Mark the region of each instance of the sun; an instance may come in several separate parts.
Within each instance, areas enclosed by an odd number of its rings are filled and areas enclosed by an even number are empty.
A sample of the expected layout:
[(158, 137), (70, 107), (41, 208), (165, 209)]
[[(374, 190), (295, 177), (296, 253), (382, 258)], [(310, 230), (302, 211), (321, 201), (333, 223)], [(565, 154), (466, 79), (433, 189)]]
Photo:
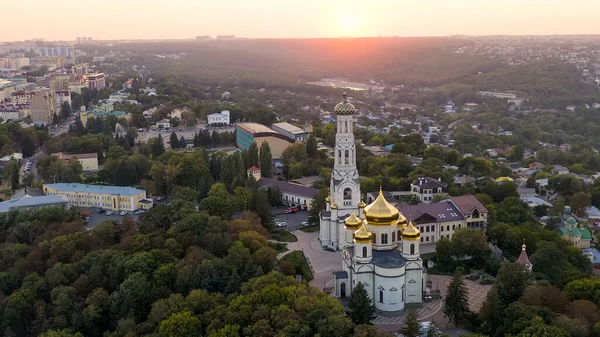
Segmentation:
[(346, 14), (341, 17), (340, 23), (340, 27), (343, 33), (346, 34), (352, 34), (357, 32), (360, 26), (360, 21), (358, 16), (351, 14)]

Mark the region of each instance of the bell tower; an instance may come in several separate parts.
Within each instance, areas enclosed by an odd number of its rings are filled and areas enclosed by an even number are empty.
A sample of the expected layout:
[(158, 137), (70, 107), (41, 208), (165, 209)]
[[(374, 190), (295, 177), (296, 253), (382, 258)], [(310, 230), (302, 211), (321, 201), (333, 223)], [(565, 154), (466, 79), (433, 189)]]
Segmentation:
[(350, 214), (353, 209), (358, 215), (358, 208), (360, 201), (360, 189), (359, 176), (356, 163), (356, 149), (355, 140), (353, 132), (353, 115), (355, 111), (355, 106), (348, 102), (346, 91), (343, 92), (343, 101), (336, 105), (334, 110), (336, 114), (336, 141), (334, 151), (334, 168), (332, 172), (331, 186), (331, 192), (334, 199), (338, 201), (338, 206), (342, 215)]

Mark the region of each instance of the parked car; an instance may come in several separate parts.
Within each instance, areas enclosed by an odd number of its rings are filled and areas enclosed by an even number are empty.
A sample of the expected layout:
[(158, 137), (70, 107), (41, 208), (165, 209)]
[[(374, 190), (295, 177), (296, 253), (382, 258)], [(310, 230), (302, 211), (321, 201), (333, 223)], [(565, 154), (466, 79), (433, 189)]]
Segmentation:
[(132, 213), (135, 215), (136, 215), (140, 214), (144, 212), (143, 210), (136, 210)]
[[(435, 326), (432, 322), (427, 321), (425, 322), (420, 322), (419, 325), (419, 332), (417, 336), (420, 337), (427, 337), (430, 330), (432, 331), (434, 336), (437, 336), (441, 334), (441, 332), (439, 328)], [(397, 337), (404, 337), (404, 335), (403, 334), (398, 332), (394, 335)]]
[(159, 196), (159, 198), (158, 196), (156, 200), (159, 201), (163, 200), (163, 197)]
[(287, 225), (287, 223), (285, 222), (280, 222), (276, 223), (276, 226), (279, 227), (286, 227)]
[(110, 216), (111, 215), (115, 213), (112, 211), (107, 211), (106, 214), (106, 216)]
[(98, 213), (100, 213), (100, 214), (105, 212), (107, 211), (103, 209), (99, 209)]
[(304, 221), (301, 223), (301, 227), (309, 227), (310, 225), (308, 222)]
[(287, 214), (292, 213), (297, 213), (295, 212), (299, 211), (299, 207), (298, 206), (295, 206), (287, 208), (284, 212)]
[(121, 216), (127, 215), (128, 212), (126, 211), (122, 211), (118, 214)]

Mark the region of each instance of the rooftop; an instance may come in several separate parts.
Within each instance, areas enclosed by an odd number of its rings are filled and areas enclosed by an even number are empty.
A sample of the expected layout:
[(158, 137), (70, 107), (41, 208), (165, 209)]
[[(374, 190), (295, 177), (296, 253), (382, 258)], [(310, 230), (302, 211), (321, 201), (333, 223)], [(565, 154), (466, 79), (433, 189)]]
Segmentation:
[(11, 209), (16, 208), (28, 207), (37, 206), (50, 205), (64, 203), (68, 203), (68, 199), (64, 196), (60, 195), (53, 195), (51, 196), (46, 196), (24, 197), (21, 198), (8, 200), (9, 201), (0, 202), (0, 212), (9, 212)]
[(449, 199), (438, 203), (416, 205), (400, 204), (398, 207), (399, 211), (408, 219), (412, 220), (416, 224), (431, 222), (434, 220), (439, 223), (443, 222), (464, 220), (465, 219), (461, 210), (456, 207)]
[[(406, 263), (406, 261), (402, 255), (401, 251), (397, 249), (387, 250), (378, 250), (372, 249), (372, 263), (376, 266), (383, 268), (396, 268), (403, 267)], [(354, 247), (346, 247), (351, 256), (354, 256)]]
[(447, 184), (438, 180), (438, 179), (427, 177), (423, 177), (425, 178), (419, 178), (413, 181), (413, 185), (419, 186), (422, 188), (446, 188)]
[(68, 160), (75, 157), (79, 159), (85, 159), (98, 158), (98, 154), (96, 153), (90, 153), (74, 154), (70, 154), (62, 152), (58, 152), (60, 153), (52, 153), (51, 156), (55, 156), (61, 159)]
[(471, 214), (474, 208), (481, 212), (486, 213), (488, 212), (487, 208), (473, 195), (464, 195), (466, 196), (451, 197), (450, 199), (460, 210), (464, 214)]
[(45, 184), (44, 188), (48, 187), (57, 191), (58, 192), (69, 192), (84, 193), (105, 194), (127, 196), (132, 196), (136, 195), (140, 193), (144, 193), (146, 191), (131, 187), (116, 186), (96, 185), (91, 185), (72, 183), (56, 183), (54, 184)]
[(304, 130), (299, 127), (296, 126), (286, 122), (281, 122), (283, 123), (278, 123), (272, 124), (272, 127), (277, 127), (293, 134), (301, 134), (306, 133), (308, 132)]
[(276, 132), (266, 126), (258, 123), (237, 123), (236, 126), (241, 128), (251, 133), (274, 133)]
[(294, 184), (288, 182), (282, 181), (266, 178), (261, 178), (258, 182), (258, 186), (263, 187), (268, 187), (270, 186), (277, 187), (283, 192), (307, 198), (313, 198), (317, 195), (318, 191), (317, 189), (303, 186)]

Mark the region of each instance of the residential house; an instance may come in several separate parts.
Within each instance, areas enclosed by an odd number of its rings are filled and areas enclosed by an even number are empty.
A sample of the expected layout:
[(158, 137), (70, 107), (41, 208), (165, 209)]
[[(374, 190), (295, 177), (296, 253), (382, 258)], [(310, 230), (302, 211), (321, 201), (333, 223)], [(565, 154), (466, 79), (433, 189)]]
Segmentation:
[(474, 185), (476, 181), (476, 179), (472, 177), (464, 175), (462, 176), (455, 176), (454, 178), (454, 182), (457, 186), (462, 187), (468, 184), (470, 184)]
[(95, 153), (70, 154), (62, 152), (54, 153), (51, 155), (63, 160), (68, 161), (74, 158), (81, 164), (83, 171), (95, 171), (99, 170), (98, 159), (98, 155), (99, 154)]
[(511, 170), (514, 173), (521, 171), (521, 167), (520, 163), (508, 163), (507, 165)]
[(569, 170), (565, 167), (561, 165), (555, 165), (552, 170), (551, 172), (554, 174), (569, 174)]
[(441, 181), (441, 179), (437, 179), (426, 177), (422, 178), (415, 179), (411, 184), (411, 194), (417, 195), (422, 203), (429, 204), (433, 202), (433, 195), (438, 194), (447, 193), (447, 184)]
[(559, 150), (565, 152), (570, 152), (572, 148), (570, 144), (568, 143), (564, 143), (559, 146)]
[(537, 194), (535, 188), (531, 188), (521, 187), (522, 188), (517, 188), (517, 193), (518, 193), (520, 197), (533, 197), (537, 196)]

